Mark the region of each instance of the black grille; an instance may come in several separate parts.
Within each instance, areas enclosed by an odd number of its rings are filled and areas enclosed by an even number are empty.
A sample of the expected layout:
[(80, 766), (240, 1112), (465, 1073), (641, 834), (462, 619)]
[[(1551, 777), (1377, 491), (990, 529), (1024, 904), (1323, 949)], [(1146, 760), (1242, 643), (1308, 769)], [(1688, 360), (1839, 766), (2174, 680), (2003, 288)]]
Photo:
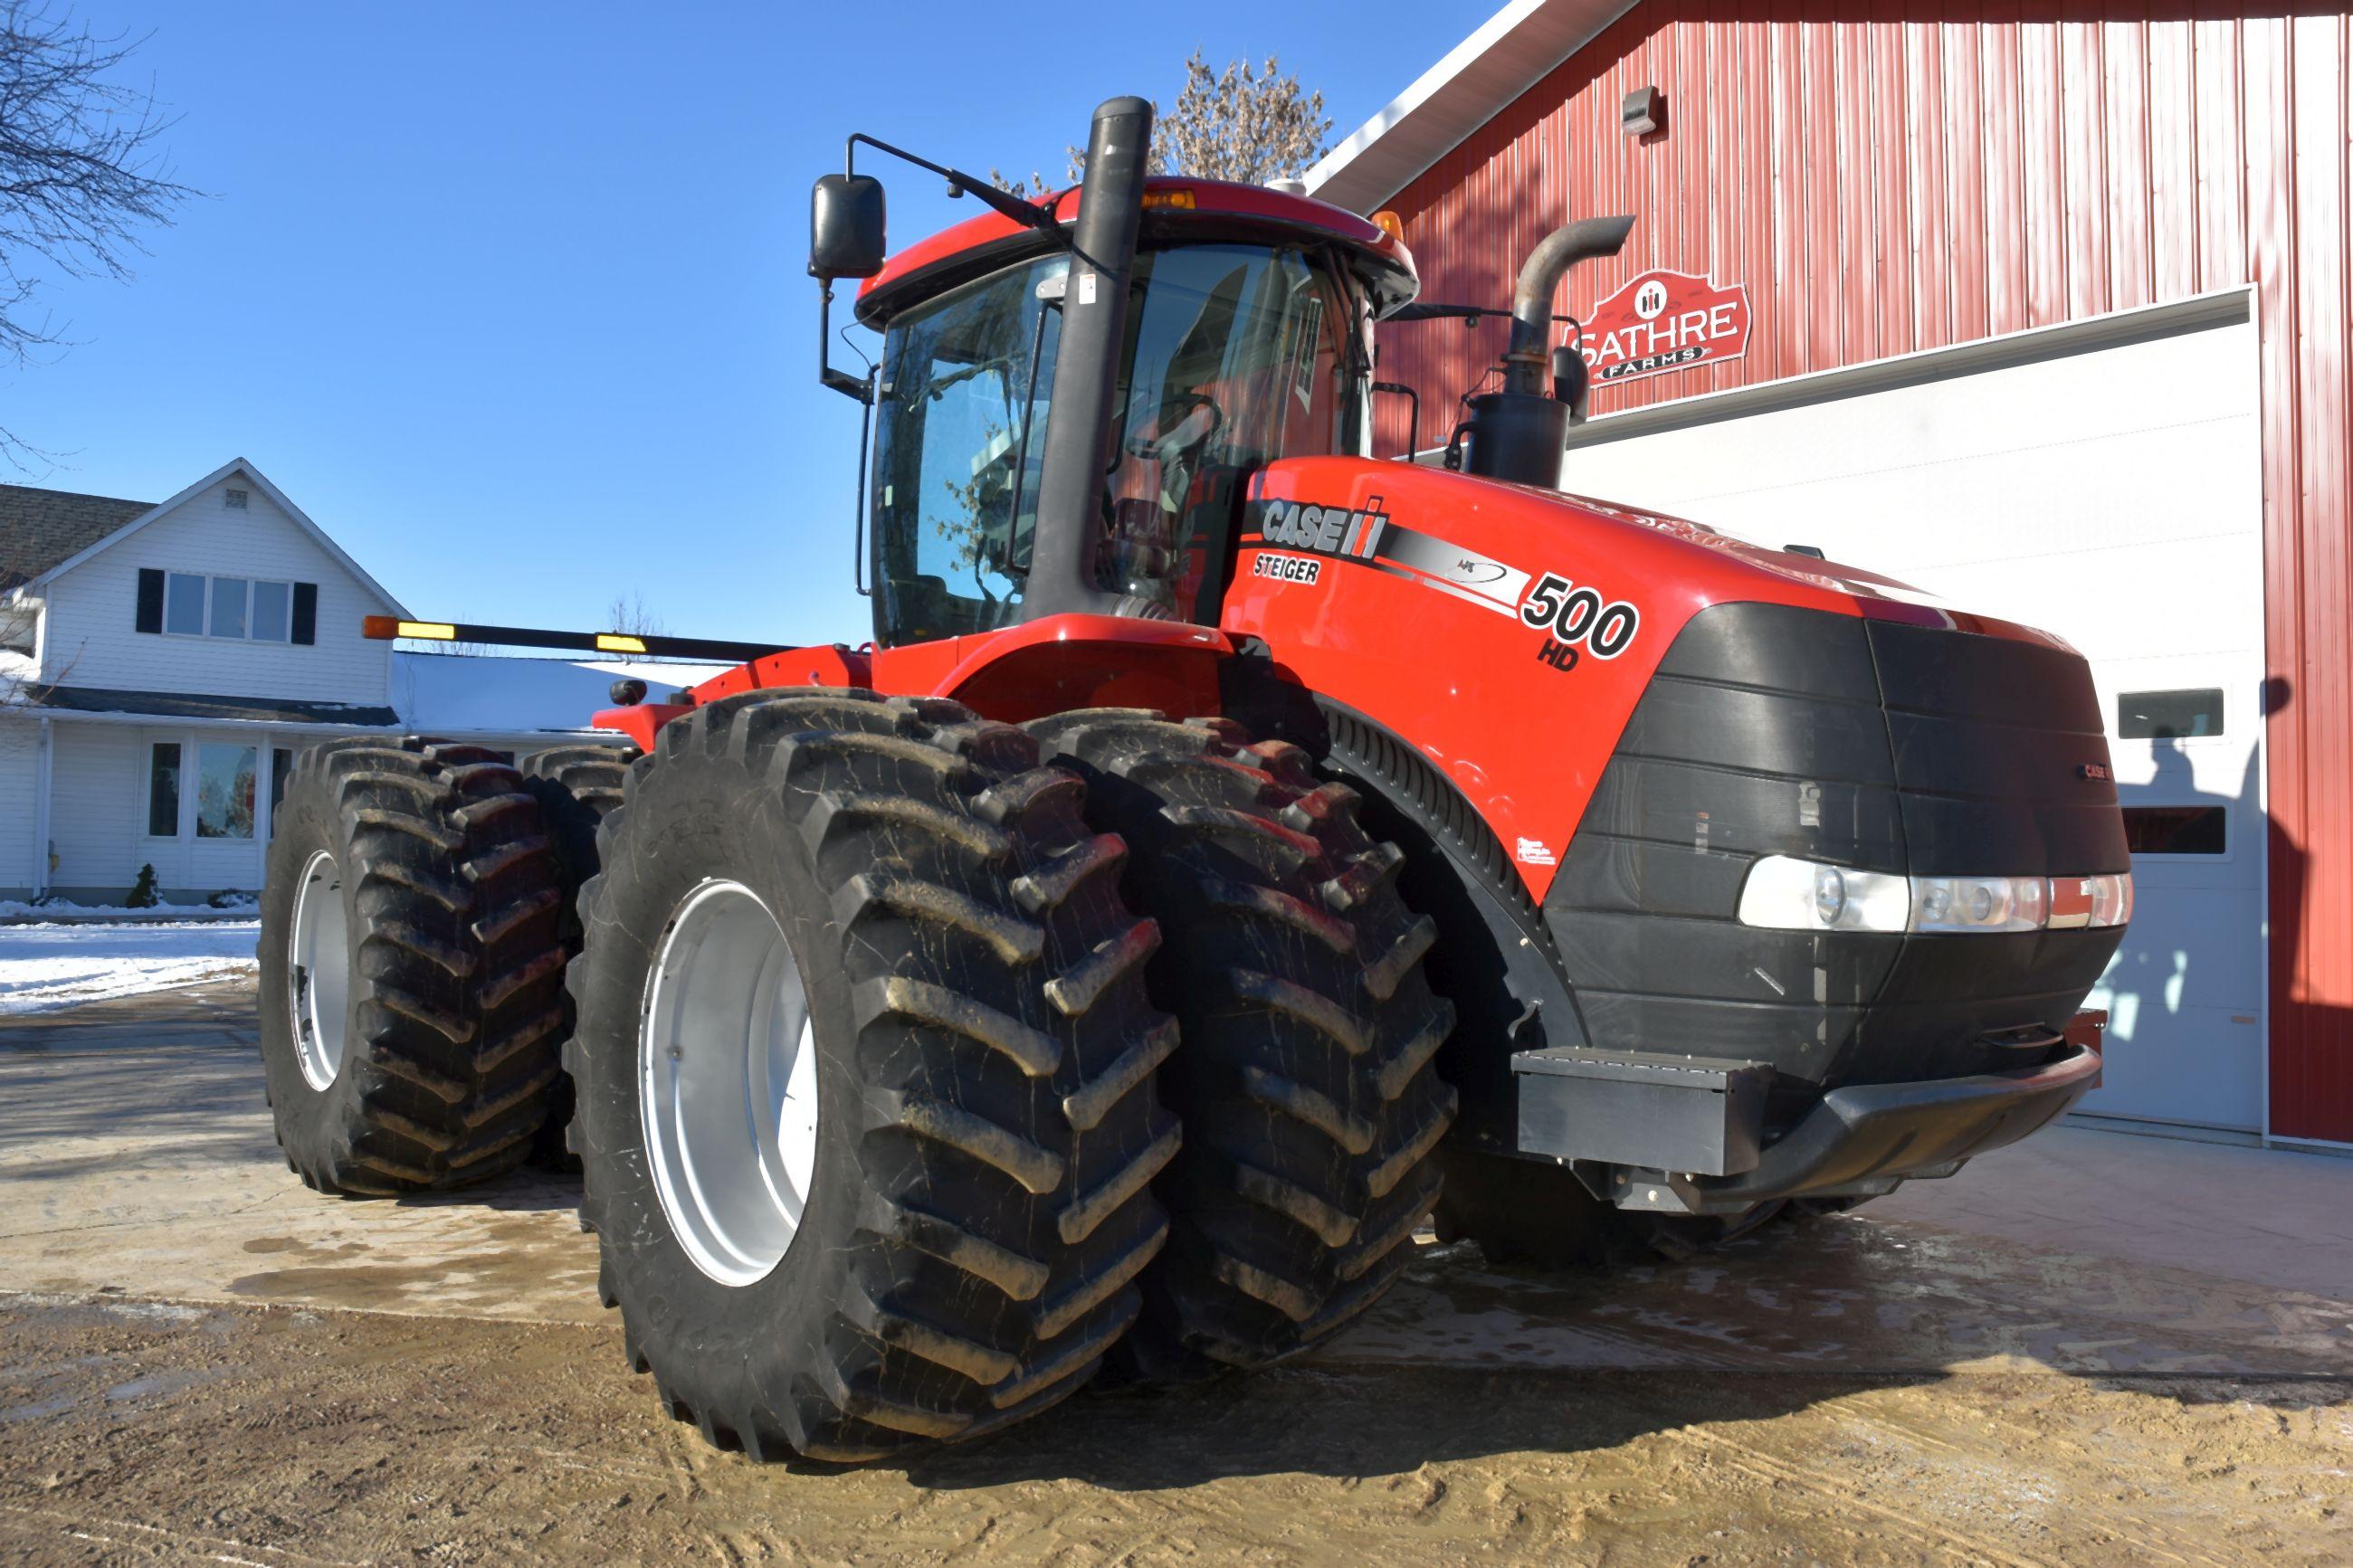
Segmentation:
[(2116, 931), (1927, 937), (1763, 931), (1736, 922), (1738, 892), (1757, 858), (1778, 853), (1862, 869), (1925, 875), (2094, 873), (2129, 868), (2094, 686), (2081, 658), (2038, 644), (1776, 605), (1735, 604), (1703, 611), (1675, 641), (1618, 744), (1544, 906), (1594, 1046), (1769, 1060), (1793, 1096), (1845, 1082), (1901, 1081), (2010, 1066), (1979, 1036), (2031, 1025), (2063, 1027), (2121, 939)]

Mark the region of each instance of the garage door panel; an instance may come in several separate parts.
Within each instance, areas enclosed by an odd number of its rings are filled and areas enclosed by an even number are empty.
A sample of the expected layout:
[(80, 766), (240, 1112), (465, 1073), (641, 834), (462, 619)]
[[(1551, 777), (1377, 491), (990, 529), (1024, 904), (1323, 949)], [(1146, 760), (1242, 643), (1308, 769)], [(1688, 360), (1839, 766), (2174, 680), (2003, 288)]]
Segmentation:
[(1856, 432), (1830, 433), (1808, 448), (1759, 453), (1754, 467), (1709, 454), (1705, 472), (1741, 480), (1736, 486), (1647, 493), (1631, 489), (1632, 479), (1603, 468), (1605, 447), (1572, 452), (1565, 474), (1571, 488), (1726, 527), (1765, 544), (1814, 543), (1836, 559), (1845, 556), (1903, 577), (1993, 554), (2013, 561), (2060, 561), (2086, 551), (2150, 546), (2251, 530), (2234, 510), (2231, 468), (2252, 449), (2257, 428), (2251, 415), (2191, 426), (2006, 451), (1975, 452), (1902, 468), (1842, 475), (1804, 475), (1803, 460), (1818, 454), (1835, 464), (1838, 449), (1868, 439)]
[[(2084, 1112), (2250, 1131), (2262, 1129), (2263, 1037), (2252, 1016), (2216, 1008), (2185, 1006), (2174, 1014), (2135, 993), (2111, 998), (2096, 988), (2087, 1005), (2110, 1009), (2112, 1036), (2103, 1087), (2079, 1103)], [(2164, 1086), (2161, 1098), (2133, 1090), (2141, 1083)], [(2183, 1114), (2184, 1106), (2195, 1107), (2195, 1114)]]
[[(2263, 660), (2261, 469), (2253, 325), (2246, 321), (1973, 371), (1964, 350), (1943, 378), (1742, 414), (1736, 404), (1714, 423), (1644, 432), (1639, 413), (1611, 439), (1607, 419), (1588, 427), (1567, 460), (1568, 487), (1684, 515), (1771, 547), (1797, 542), (1913, 584), (1955, 605), (2058, 632), (2090, 658), (2121, 803), (2145, 837), (2179, 829), (2184, 810), (2220, 811), (2224, 854), (2141, 856), (2134, 861), (2139, 900), (2134, 924), (2093, 1005), (2111, 1006), (2116, 1051), (2103, 1089), (2084, 1103), (2101, 1113), (2234, 1128), (2261, 1126), (2264, 897), (2260, 736)], [(2124, 739), (2116, 719), (2126, 694), (2209, 689), (2223, 692), (2220, 735)]]

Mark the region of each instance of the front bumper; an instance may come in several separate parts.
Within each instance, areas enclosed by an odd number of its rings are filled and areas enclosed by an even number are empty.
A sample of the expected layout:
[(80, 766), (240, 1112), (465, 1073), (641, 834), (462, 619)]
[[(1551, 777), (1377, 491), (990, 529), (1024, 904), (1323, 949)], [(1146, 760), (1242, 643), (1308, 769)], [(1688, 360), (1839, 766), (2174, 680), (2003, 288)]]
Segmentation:
[(1625, 1208), (1694, 1215), (1730, 1215), (1775, 1199), (1877, 1195), (1905, 1180), (1949, 1175), (1974, 1156), (2015, 1142), (2057, 1119), (2100, 1083), (2103, 1058), (2094, 1045), (2052, 1035), (2045, 1059), (2031, 1067), (1965, 1077), (1904, 1083), (1852, 1085), (1831, 1090), (1781, 1135), (1766, 1143), (1746, 1122), (1763, 1097), (1745, 1088), (1741, 1072), (1694, 1071), (1690, 1058), (1633, 1062), (1625, 1052), (1605, 1064), (1595, 1052), (1532, 1051), (1514, 1058), (1521, 1093), (1521, 1153), (1568, 1161), (1595, 1194)]

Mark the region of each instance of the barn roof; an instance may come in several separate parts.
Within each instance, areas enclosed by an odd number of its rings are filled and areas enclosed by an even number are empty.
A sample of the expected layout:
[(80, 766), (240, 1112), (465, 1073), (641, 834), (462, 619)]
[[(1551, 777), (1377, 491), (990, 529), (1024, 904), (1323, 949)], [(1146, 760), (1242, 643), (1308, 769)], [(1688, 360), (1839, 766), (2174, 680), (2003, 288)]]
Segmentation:
[(1415, 179), (1631, 8), (1630, 0), (1512, 0), (1306, 173), (1307, 195), (1353, 211), (1368, 214)]

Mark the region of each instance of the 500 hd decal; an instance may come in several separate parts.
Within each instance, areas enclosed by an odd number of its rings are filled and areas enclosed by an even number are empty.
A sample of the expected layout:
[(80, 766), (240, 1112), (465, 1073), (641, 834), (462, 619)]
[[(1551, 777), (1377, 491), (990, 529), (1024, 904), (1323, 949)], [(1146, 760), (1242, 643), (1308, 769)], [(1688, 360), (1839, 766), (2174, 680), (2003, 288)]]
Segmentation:
[(1310, 586), (1321, 582), (1321, 556), (1388, 574), (1520, 621), (1546, 634), (1536, 657), (1560, 672), (1574, 669), (1585, 652), (1607, 660), (1625, 651), (1639, 632), (1640, 613), (1630, 602), (1610, 600), (1595, 589), (1550, 572), (1538, 576), (1436, 536), (1394, 523), (1376, 496), (1362, 510), (1279, 498), (1253, 500), (1245, 514), (1240, 543), (1260, 547), (1251, 567), (1252, 576)]
[(1631, 643), (1639, 628), (1639, 610), (1627, 601), (1609, 601), (1590, 586), (1577, 584), (1556, 574), (1547, 573), (1536, 581), (1518, 610), (1524, 623), (1548, 634), (1536, 657), (1564, 673), (1578, 663), (1580, 644), (1597, 658), (1613, 658)]

